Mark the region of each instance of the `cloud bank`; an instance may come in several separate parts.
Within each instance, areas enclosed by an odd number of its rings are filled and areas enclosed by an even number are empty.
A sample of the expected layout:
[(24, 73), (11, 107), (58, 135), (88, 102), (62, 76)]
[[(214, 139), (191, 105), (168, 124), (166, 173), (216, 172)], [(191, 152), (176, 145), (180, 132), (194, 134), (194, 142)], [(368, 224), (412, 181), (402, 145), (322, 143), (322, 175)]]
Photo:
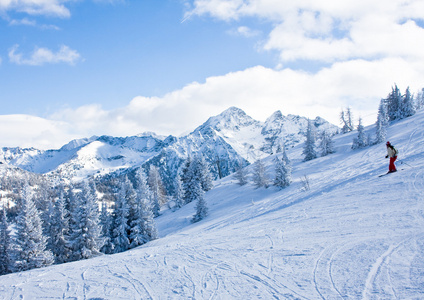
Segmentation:
[(57, 52), (54, 52), (49, 49), (45, 48), (36, 48), (28, 58), (24, 58), (23, 54), (18, 52), (19, 45), (14, 45), (8, 52), (10, 62), (20, 65), (41, 66), (45, 64), (50, 64), (65, 63), (70, 65), (74, 65), (80, 58), (80, 54), (75, 50), (73, 50), (67, 46), (63, 45), (60, 48)]
[[(293, 114), (314, 118), (320, 116), (337, 125), (339, 124), (338, 117), (341, 109), (350, 106), (356, 119), (361, 116), (367, 125), (375, 122), (378, 105), (381, 98), (387, 96), (393, 84), (393, 78), (400, 78), (396, 83), (403, 90), (410, 85), (412, 92), (418, 91), (424, 81), (424, 70), (415, 68), (400, 58), (387, 58), (371, 62), (364, 60), (355, 60), (337, 63), (316, 73), (311, 73), (289, 69), (276, 70), (259, 66), (221, 76), (209, 77), (202, 83), (194, 82), (161, 97), (135, 97), (126, 106), (110, 110), (106, 110), (99, 104), (63, 109), (43, 119), (30, 117), (26, 119), (20, 116), (18, 120), (8, 116), (0, 116), (0, 126), (8, 131), (0, 132), (2, 146), (30, 146), (47, 148), (58, 148), (72, 139), (98, 135), (131, 136), (148, 130), (164, 135), (179, 135), (190, 132), (207, 120), (211, 116), (216, 115), (231, 106), (237, 106), (256, 119), (263, 121), (277, 110), (281, 110), (284, 115)], [(404, 75), (398, 77), (399, 72)]]

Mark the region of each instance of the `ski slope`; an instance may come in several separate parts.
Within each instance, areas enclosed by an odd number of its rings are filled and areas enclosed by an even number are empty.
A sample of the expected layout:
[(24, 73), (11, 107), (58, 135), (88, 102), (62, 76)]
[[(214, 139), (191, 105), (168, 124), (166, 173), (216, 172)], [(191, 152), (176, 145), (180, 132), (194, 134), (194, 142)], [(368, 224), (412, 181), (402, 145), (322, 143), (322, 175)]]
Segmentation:
[[(165, 211), (157, 220), (161, 238), (128, 252), (18, 273), (0, 277), (0, 299), (406, 299), (424, 299), (424, 132), (424, 111), (394, 124), (388, 129), (388, 138), (400, 151), (398, 166), (399, 172), (378, 178), (389, 169), (384, 143), (354, 151), (350, 149), (355, 132), (335, 137), (337, 153), (307, 162), (302, 162), (302, 145), (292, 148), (287, 152), (293, 163), (293, 184), (282, 191), (274, 187), (255, 189), (254, 185), (239, 186), (231, 176), (215, 183), (215, 188), (206, 194), (210, 215), (204, 220), (195, 224), (190, 223), (195, 203), (190, 204), (175, 212)], [(310, 190), (304, 191), (301, 179), (306, 174), (309, 180)], [(265, 161), (272, 174), (272, 156)], [(368, 127), (369, 132), (373, 133), (374, 127)]]

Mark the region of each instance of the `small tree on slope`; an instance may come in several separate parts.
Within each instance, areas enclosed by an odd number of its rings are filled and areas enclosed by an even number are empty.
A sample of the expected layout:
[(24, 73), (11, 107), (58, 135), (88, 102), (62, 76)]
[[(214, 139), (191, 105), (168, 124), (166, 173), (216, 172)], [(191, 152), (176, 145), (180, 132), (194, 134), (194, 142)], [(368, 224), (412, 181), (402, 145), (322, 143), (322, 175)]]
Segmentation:
[(304, 157), (304, 161), (308, 161), (317, 158), (317, 154), (315, 148), (315, 134), (312, 126), (312, 122), (308, 119), (308, 123), (306, 135), (306, 140), (304, 146), (303, 153)]
[(237, 168), (235, 173), (235, 177), (238, 181), (238, 184), (242, 186), (246, 184), (247, 184), (248, 180), (247, 179), (247, 170), (243, 165), (241, 161), (239, 161), (238, 165), (237, 163)]
[(185, 204), (184, 197), (184, 191), (183, 184), (181, 178), (182, 177), (178, 174), (175, 179), (175, 184), (174, 182), (175, 188), (175, 193), (174, 198), (175, 204), (175, 208), (179, 209), (180, 208)]
[(203, 220), (208, 214), (208, 210), (205, 199), (204, 198), (204, 192), (201, 186), (201, 182), (196, 182), (193, 187), (193, 192), (196, 196), (197, 201), (196, 208), (196, 212), (192, 219), (192, 223), (194, 223)]
[(387, 107), (386, 107), (383, 99), (382, 99), (379, 106), (377, 119), (376, 126), (376, 143), (381, 143), (385, 141), (386, 141), (388, 123), (389, 119), (387, 111)]
[(274, 182), (274, 185), (280, 188), (284, 188), (290, 185), (291, 181), (291, 168), (289, 164), (288, 166), (285, 160), (283, 159), (280, 160), (277, 155), (274, 161), (275, 165), (275, 169), (276, 175)]
[(368, 140), (367, 136), (366, 136), (364, 131), (364, 127), (362, 124), (362, 120), (360, 117), (357, 129), (358, 133), (357, 137), (353, 139), (352, 149), (356, 149), (366, 147), (368, 144), (367, 140)]
[(409, 87), (406, 90), (405, 94), (403, 97), (402, 105), (402, 109), (401, 114), (403, 118), (406, 118), (414, 115), (415, 114), (414, 99), (410, 92)]
[(329, 154), (331, 154), (335, 152), (334, 147), (334, 142), (332, 138), (332, 135), (326, 131), (323, 131), (321, 135), (321, 138), (319, 146), (320, 146), (321, 152), (321, 156), (325, 156)]
[(265, 173), (266, 172), (265, 167), (265, 166), (261, 160), (258, 160), (254, 163), (253, 168), (253, 181), (257, 188), (262, 187), (268, 187), (268, 179)]

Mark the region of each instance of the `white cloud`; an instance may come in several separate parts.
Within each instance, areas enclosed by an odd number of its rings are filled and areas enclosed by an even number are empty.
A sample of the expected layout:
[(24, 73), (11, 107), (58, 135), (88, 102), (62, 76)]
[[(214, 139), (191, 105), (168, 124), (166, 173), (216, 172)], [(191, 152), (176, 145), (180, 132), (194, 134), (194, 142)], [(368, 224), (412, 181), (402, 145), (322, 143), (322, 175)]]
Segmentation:
[(39, 66), (46, 64), (51, 64), (64, 63), (68, 64), (73, 65), (80, 59), (80, 54), (75, 50), (73, 50), (67, 46), (63, 45), (60, 48), (57, 52), (53, 52), (49, 49), (45, 48), (36, 48), (28, 58), (24, 58), (22, 54), (17, 52), (19, 46), (15, 44), (9, 51), (9, 60), (13, 63), (20, 65), (24, 65)]
[(62, 3), (65, 1), (61, 0), (0, 0), (0, 11), (16, 11), (26, 13), (30, 15), (46, 15), (58, 17), (70, 17), (70, 12)]
[(68, 109), (55, 113), (51, 118), (55, 120), (62, 120), (71, 124), (75, 130), (85, 136), (107, 134), (121, 136), (132, 135), (145, 131), (153, 131), (163, 135), (172, 134), (176, 135), (193, 130), (211, 116), (219, 113), (230, 106), (240, 107), (253, 117), (263, 121), (276, 110), (280, 110), (285, 114), (297, 114), (313, 118), (319, 115), (338, 125), (338, 116), (341, 108), (351, 106), (356, 116), (361, 115), (368, 124), (373, 123), (380, 99), (388, 94), (394, 79), (401, 89), (411, 86), (412, 91), (418, 90), (424, 81), (424, 67), (413, 68), (401, 58), (396, 59), (384, 59), (376, 61), (355, 60), (337, 63), (315, 74), (287, 69), (275, 70), (259, 66), (242, 71), (227, 74), (223, 76), (210, 77), (203, 83), (195, 82), (162, 97), (136, 97), (125, 107), (107, 111), (99, 105), (84, 106), (74, 110)]
[(242, 36), (248, 38), (254, 37), (260, 35), (261, 32), (258, 30), (253, 30), (250, 28), (246, 26), (240, 26), (235, 29), (228, 32), (232, 35)]
[(51, 149), (58, 148), (73, 139), (83, 137), (72, 133), (73, 131), (72, 127), (68, 124), (64, 122), (49, 120), (33, 116), (25, 115), (0, 115), (0, 128), (1, 146), (9, 146), (32, 147), (40, 149)]
[(259, 66), (221, 76), (210, 77), (203, 83), (194, 82), (180, 89), (167, 94), (162, 97), (135, 97), (124, 107), (106, 110), (99, 104), (86, 105), (75, 109), (68, 108), (58, 111), (46, 119), (32, 117), (15, 119), (9, 116), (0, 116), (0, 141), (3, 146), (32, 145), (47, 148), (59, 147), (74, 138), (88, 137), (95, 135), (130, 136), (146, 131), (151, 131), (165, 135), (171, 134), (178, 135), (192, 131), (211, 116), (216, 115), (231, 106), (237, 106), (256, 119), (263, 121), (278, 109), (284, 114), (295, 114), (312, 118), (320, 116), (337, 125), (340, 109), (350, 106), (356, 118), (361, 116), (367, 125), (375, 122), (379, 101), (389, 93), (394, 82), (404, 91), (408, 85), (413, 93), (424, 86), (424, 68), (422, 64), (412, 65), (401, 58), (387, 58), (379, 60), (369, 61), (360, 59), (337, 63), (314, 74), (290, 69), (275, 70)]
[[(76, 0), (0, 0), (0, 12), (14, 11), (28, 14), (33, 16), (37, 15), (50, 16), (64, 18), (68, 18), (71, 14), (69, 10), (65, 5), (68, 2), (73, 2)], [(94, 2), (101, 3), (116, 3), (123, 2), (126, 0), (93, 0)]]
[(14, 26), (20, 26), (20, 25), (36, 27), (43, 29), (57, 30), (61, 30), (60, 29), (58, 26), (52, 25), (46, 25), (48, 24), (39, 25), (35, 20), (27, 19), (29, 18), (25, 18), (18, 20), (14, 19), (9, 22), (9, 25)]
[(389, 6), (386, 0), (377, 0), (373, 1), (363, 0), (327, 1), (305, 0), (301, 1), (275, 0), (196, 0), (187, 15), (207, 15), (224, 20), (238, 20), (244, 17), (255, 17), (271, 22), (274, 26), (264, 44), (264, 50), (279, 50), (282, 63), (300, 60), (309, 60), (325, 62), (332, 62), (358, 58), (369, 59), (377, 59), (390, 56), (407, 58), (415, 62), (424, 60), (424, 29), (416, 24), (414, 20), (419, 19), (424, 20), (424, 0), (391, 0)]

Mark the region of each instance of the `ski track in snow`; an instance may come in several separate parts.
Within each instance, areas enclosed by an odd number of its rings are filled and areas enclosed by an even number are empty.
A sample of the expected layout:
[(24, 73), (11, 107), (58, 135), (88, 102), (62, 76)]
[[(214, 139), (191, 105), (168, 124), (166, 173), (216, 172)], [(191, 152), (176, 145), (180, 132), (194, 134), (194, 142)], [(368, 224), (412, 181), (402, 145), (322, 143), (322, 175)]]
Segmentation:
[[(389, 128), (389, 140), (401, 148), (400, 161), (404, 170), (392, 176), (377, 178), (387, 167), (384, 144), (353, 151), (349, 148), (355, 133), (336, 136), (337, 153), (305, 163), (300, 161), (301, 146), (291, 149), (289, 153), (293, 158), (293, 184), (281, 191), (273, 187), (266, 189), (255, 189), (252, 185), (238, 186), (232, 178), (224, 178), (206, 197), (210, 210), (210, 217), (193, 225), (189, 221), (194, 212), (194, 202), (175, 212), (165, 212), (158, 220), (159, 232), (166, 232), (166, 236), (124, 253), (103, 256), (88, 260), (2, 276), (0, 280), (0, 299), (160, 299), (373, 299), (424, 299), (424, 170), (424, 132), (424, 111), (412, 119), (400, 121)], [(300, 178), (305, 175), (309, 176), (311, 189), (303, 192)]]

